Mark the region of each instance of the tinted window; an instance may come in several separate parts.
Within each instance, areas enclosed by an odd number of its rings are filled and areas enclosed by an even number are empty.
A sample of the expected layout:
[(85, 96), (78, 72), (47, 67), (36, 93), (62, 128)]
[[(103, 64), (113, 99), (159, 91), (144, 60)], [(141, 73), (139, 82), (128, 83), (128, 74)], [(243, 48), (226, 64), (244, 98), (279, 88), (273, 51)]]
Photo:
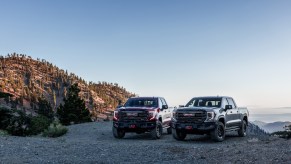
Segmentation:
[(233, 108), (236, 108), (236, 106), (231, 98), (227, 98), (227, 100), (230, 106), (231, 104)]
[(127, 107), (158, 107), (158, 103), (157, 98), (134, 98), (130, 99), (126, 102), (124, 106)]
[(229, 105), (226, 99), (224, 98), (223, 97), (222, 108), (225, 108), (225, 105)]
[(190, 100), (186, 105), (186, 107), (220, 107), (221, 105), (221, 103), (222, 99), (220, 98), (194, 98)]
[(167, 105), (167, 104), (165, 100), (166, 99), (161, 98), (162, 104), (163, 105)]

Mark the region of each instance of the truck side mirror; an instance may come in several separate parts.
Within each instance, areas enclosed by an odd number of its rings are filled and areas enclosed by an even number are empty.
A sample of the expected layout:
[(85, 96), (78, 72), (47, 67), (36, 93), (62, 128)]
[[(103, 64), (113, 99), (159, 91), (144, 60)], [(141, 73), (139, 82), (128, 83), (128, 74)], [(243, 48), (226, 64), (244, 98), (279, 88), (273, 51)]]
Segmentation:
[(168, 105), (162, 105), (162, 111), (164, 109), (168, 109)]
[(232, 105), (225, 105), (225, 110), (232, 109)]

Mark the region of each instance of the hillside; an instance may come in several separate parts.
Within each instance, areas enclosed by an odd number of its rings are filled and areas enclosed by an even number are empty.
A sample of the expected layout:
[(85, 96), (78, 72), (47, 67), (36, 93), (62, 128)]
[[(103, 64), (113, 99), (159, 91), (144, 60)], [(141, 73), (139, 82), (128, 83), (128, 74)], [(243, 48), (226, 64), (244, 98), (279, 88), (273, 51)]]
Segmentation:
[(72, 84), (77, 83), (81, 90), (80, 95), (85, 101), (87, 107), (95, 120), (99, 118), (103, 119), (107, 118), (118, 104), (120, 102), (125, 102), (130, 97), (135, 95), (116, 83), (100, 82), (97, 83), (93, 82), (88, 82), (73, 73), (68, 73), (68, 70), (63, 70), (43, 59), (34, 60), (29, 56), (13, 53), (6, 56), (0, 56), (0, 92), (5, 92), (13, 95), (12, 99), (0, 99), (0, 104), (3, 106), (22, 109), (28, 112), (34, 113), (38, 108), (38, 98), (43, 97), (50, 102), (54, 110), (62, 103), (63, 99), (66, 94), (68, 89)]
[(248, 127), (248, 134), (250, 134), (260, 136), (267, 136), (268, 134), (268, 132), (263, 129), (259, 126), (251, 122), (249, 122)]

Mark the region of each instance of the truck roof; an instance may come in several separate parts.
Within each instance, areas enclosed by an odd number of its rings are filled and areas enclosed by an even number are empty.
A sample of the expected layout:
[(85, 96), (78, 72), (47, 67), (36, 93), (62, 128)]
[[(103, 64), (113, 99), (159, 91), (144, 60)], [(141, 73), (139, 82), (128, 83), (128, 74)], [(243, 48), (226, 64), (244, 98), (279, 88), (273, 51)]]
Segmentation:
[(134, 99), (143, 98), (164, 98), (162, 97), (158, 97), (152, 96), (154, 97), (147, 96), (143, 96), (145, 97), (130, 97)]
[(233, 97), (225, 96), (202, 96), (198, 97), (192, 97), (195, 98), (231, 98)]

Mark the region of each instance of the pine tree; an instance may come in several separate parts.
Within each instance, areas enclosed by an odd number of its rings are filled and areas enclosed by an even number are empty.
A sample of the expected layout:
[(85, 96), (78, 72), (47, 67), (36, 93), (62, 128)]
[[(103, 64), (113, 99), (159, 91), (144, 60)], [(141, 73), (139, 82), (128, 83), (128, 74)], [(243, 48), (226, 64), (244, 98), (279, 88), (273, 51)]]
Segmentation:
[(45, 116), (50, 119), (52, 120), (54, 116), (54, 114), (51, 104), (43, 97), (42, 97), (38, 99), (38, 105), (39, 109), (37, 111), (38, 114)]
[(78, 88), (78, 84), (75, 84), (70, 87), (66, 97), (63, 99), (64, 103), (64, 105), (61, 104), (57, 110), (57, 113), (59, 117), (61, 123), (65, 125), (68, 125), (72, 123), (78, 123), (89, 122), (91, 121), (90, 114), (89, 110), (86, 108), (84, 100), (82, 100), (79, 96), (80, 89)]

